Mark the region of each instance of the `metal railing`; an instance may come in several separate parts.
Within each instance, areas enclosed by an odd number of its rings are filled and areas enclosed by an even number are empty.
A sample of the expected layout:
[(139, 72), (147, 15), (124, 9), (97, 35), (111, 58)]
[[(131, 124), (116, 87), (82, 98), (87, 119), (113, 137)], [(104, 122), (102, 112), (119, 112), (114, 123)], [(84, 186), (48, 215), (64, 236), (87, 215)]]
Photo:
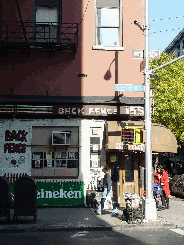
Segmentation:
[(51, 44), (49, 43), (60, 45), (67, 44), (78, 45), (78, 24), (76, 23), (64, 23), (60, 24), (57, 22), (24, 22), (22, 26), (21, 22), (15, 21), (5, 21), (7, 22), (1, 21), (0, 24), (0, 43), (16, 43), (39, 44)]

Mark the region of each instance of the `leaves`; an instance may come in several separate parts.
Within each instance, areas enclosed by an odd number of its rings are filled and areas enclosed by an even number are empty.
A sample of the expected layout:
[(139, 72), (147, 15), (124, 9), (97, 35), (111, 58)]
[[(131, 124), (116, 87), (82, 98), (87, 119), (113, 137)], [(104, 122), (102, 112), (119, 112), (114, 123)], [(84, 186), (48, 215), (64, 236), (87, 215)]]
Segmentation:
[[(152, 122), (155, 122), (164, 125), (171, 130), (174, 134), (179, 144), (184, 144), (184, 60), (181, 59), (163, 68), (158, 70), (153, 74), (151, 76), (151, 86), (155, 87), (154, 94), (154, 104), (155, 102), (154, 114), (152, 118)], [(150, 60), (150, 69), (153, 69), (169, 61), (174, 59), (174, 54), (168, 55), (166, 53), (162, 53), (159, 60)]]

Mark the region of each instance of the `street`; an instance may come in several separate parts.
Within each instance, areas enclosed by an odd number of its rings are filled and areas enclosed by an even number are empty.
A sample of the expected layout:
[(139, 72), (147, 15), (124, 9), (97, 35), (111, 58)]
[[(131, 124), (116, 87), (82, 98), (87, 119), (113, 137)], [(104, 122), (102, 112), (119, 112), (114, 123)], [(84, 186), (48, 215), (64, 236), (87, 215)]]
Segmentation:
[(67, 244), (71, 245), (78, 244), (84, 245), (85, 244), (123, 244), (127, 245), (136, 244), (160, 244), (164, 245), (171, 244), (175, 244), (180, 245), (184, 244), (184, 199), (172, 196), (170, 198), (170, 209), (168, 209), (157, 212), (158, 218), (157, 222), (141, 224), (128, 224), (119, 217), (111, 217), (110, 213), (105, 212), (100, 216), (95, 216), (90, 208), (68, 208), (38, 209), (38, 216), (37, 223), (27, 222), (20, 221), (18, 224), (6, 224), (2, 222), (0, 228), (0, 245), (7, 245), (15, 243), (21, 245), (54, 245)]
[(184, 230), (182, 231), (183, 235), (179, 234), (177, 228), (175, 232), (174, 230), (167, 228), (161, 228), (157, 227), (156, 229), (150, 228), (145, 230), (145, 227), (139, 228), (130, 228), (120, 231), (80, 231), (74, 232), (76, 231), (68, 232), (42, 232), (7, 234), (0, 234), (0, 245), (18, 244), (21, 245), (51, 245), (68, 244), (72, 245), (77, 244), (83, 245), (90, 244), (96, 244), (94, 245), (103, 244), (111, 244), (115, 245), (122, 244), (126, 245), (133, 244), (139, 245), (140, 244), (155, 244), (159, 245), (168, 244), (175, 244), (179, 245), (184, 243)]

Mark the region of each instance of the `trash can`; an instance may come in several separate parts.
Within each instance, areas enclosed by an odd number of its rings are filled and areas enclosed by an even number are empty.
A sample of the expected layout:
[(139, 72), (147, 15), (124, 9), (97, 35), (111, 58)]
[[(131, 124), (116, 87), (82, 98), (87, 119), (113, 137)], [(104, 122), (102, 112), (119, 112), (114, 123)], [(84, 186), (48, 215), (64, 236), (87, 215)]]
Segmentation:
[(6, 217), (6, 221), (9, 222), (10, 220), (10, 210), (9, 193), (9, 184), (8, 180), (4, 177), (0, 176), (0, 217)]
[(34, 218), (34, 222), (36, 222), (36, 193), (36, 185), (34, 181), (31, 177), (27, 176), (25, 176), (20, 178), (15, 182), (14, 191), (14, 213), (13, 222), (17, 221), (19, 215), (20, 216), (33, 216)]

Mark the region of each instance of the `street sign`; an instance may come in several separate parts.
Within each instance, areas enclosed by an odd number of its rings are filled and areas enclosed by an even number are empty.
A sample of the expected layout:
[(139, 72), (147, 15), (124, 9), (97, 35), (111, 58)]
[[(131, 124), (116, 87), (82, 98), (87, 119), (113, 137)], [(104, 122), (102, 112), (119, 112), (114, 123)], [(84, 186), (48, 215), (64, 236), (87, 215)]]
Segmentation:
[[(137, 50), (133, 49), (132, 52), (132, 58), (137, 59), (142, 59), (144, 58), (143, 51), (144, 50)], [(149, 50), (149, 59), (160, 59), (160, 50)]]
[(149, 59), (160, 59), (160, 50), (150, 50), (149, 53)]
[(127, 91), (138, 92), (142, 92), (144, 91), (143, 86), (144, 85), (139, 85), (125, 84), (115, 84), (115, 91)]

